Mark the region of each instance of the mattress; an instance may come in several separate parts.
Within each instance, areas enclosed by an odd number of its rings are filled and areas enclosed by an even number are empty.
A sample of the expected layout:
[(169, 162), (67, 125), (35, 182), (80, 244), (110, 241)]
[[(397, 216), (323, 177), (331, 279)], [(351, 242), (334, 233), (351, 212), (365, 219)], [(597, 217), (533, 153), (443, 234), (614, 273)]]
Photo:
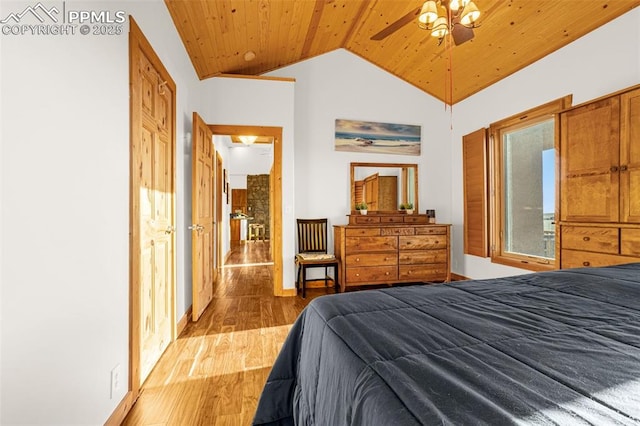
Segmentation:
[(275, 362), (261, 395), (253, 425), (429, 425), (572, 424), (621, 425), (640, 424), (640, 263), (599, 268), (586, 268), (541, 272), (505, 278), (463, 281), (442, 284), (406, 286), (329, 295), (315, 299), (305, 308), (293, 326)]

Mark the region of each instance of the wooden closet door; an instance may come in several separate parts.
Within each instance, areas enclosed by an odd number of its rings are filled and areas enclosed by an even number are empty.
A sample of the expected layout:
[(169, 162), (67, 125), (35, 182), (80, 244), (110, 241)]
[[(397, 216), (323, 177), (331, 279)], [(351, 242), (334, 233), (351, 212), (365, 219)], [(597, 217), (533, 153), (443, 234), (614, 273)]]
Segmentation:
[(620, 175), (621, 209), (620, 218), (621, 222), (640, 223), (640, 89), (626, 93), (621, 96), (621, 144)]
[(214, 242), (215, 238), (214, 221), (214, 176), (215, 172), (213, 158), (215, 150), (212, 141), (212, 134), (207, 125), (199, 115), (193, 112), (192, 172), (192, 295), (193, 299), (192, 318), (194, 322), (198, 320), (213, 298), (214, 272)]
[(619, 97), (613, 97), (565, 112), (561, 116), (561, 174), (560, 178), (561, 204), (561, 221), (606, 222), (617, 222), (619, 210), (619, 181), (620, 139), (619, 124), (620, 120)]
[(131, 363), (130, 388), (136, 396), (139, 388), (173, 339), (175, 319), (175, 259), (176, 247), (175, 232), (175, 84), (137, 25), (132, 19), (130, 36), (131, 122), (131, 265)]

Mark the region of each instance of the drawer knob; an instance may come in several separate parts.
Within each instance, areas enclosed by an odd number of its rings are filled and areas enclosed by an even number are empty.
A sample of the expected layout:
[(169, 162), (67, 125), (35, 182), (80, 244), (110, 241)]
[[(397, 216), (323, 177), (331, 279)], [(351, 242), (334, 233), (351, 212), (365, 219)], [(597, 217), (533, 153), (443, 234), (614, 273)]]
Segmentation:
[(590, 237), (586, 236), (582, 238), (584, 239), (582, 240), (586, 241), (590, 241)]
[(356, 262), (360, 262), (360, 258), (356, 258)]
[(357, 278), (358, 277), (361, 275), (358, 273), (355, 274)]
[(586, 261), (584, 261), (583, 264), (583, 266), (587, 267), (590, 266), (590, 262)]
[(389, 273), (390, 272), (385, 272), (385, 276), (386, 274), (388, 277)]

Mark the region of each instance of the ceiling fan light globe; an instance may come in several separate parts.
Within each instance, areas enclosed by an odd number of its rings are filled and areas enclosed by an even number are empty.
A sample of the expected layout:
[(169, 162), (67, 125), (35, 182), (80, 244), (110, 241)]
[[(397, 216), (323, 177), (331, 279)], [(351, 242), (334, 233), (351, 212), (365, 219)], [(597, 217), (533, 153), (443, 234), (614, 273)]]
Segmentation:
[(475, 4), (471, 0), (465, 8), (462, 13), (462, 17), (460, 23), (464, 25), (470, 25), (474, 23), (480, 16), (480, 12)]
[(438, 18), (436, 2), (433, 0), (427, 0), (423, 5), (420, 13), (418, 19), (419, 24), (427, 25), (433, 23)]
[(439, 17), (434, 23), (433, 28), (431, 34), (433, 37), (442, 38), (447, 34), (448, 34), (448, 27), (446, 18), (442, 17)]

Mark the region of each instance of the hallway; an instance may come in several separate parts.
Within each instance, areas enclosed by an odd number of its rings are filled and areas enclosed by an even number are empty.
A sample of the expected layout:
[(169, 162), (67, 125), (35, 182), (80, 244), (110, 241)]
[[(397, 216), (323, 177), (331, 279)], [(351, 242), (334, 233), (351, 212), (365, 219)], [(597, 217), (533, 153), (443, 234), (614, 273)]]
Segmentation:
[(244, 243), (233, 248), (227, 263), (221, 270), (214, 291), (214, 300), (197, 323), (190, 322), (180, 336), (165, 352), (145, 383), (140, 397), (122, 425), (250, 425), (260, 393), (280, 348), (292, 324), (306, 304), (315, 297), (334, 292), (333, 288), (308, 289), (305, 301), (300, 297), (273, 297), (272, 265), (269, 260), (269, 241)]

